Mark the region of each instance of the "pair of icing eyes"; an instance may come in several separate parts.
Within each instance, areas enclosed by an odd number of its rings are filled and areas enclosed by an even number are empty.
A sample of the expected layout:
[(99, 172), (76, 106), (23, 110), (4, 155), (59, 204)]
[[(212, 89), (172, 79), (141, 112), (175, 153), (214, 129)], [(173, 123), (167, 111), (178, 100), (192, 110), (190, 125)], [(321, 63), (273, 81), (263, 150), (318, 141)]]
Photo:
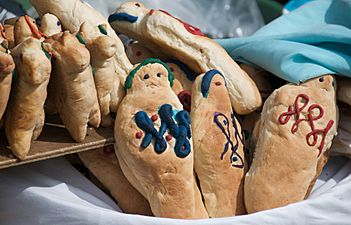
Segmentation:
[[(144, 78), (145, 81), (147, 79), (150, 78), (149, 74), (145, 74), (143, 78)], [(161, 73), (157, 73), (157, 77), (161, 78), (160, 77), (163, 75)]]

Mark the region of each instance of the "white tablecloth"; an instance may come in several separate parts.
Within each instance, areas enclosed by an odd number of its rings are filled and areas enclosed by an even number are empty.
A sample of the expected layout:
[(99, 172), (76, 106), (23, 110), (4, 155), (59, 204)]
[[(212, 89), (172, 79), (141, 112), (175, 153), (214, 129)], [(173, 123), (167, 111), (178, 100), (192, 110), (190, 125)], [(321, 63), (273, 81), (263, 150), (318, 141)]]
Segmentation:
[(185, 225), (190, 224), (202, 225), (211, 224), (215, 225), (242, 224), (283, 224), (287, 225), (294, 224), (338, 225), (351, 224), (351, 160), (340, 157), (332, 157), (318, 179), (308, 200), (297, 203), (284, 207), (249, 215), (217, 219), (199, 220), (182, 220), (166, 219), (124, 214), (112, 200), (83, 176), (64, 159), (62, 158), (40, 162), (18, 167), (0, 170), (0, 225), (37, 225), (42, 224), (49, 225), (67, 225), (71, 224), (94, 225), (124, 225), (133, 224), (137, 225), (180, 224)]

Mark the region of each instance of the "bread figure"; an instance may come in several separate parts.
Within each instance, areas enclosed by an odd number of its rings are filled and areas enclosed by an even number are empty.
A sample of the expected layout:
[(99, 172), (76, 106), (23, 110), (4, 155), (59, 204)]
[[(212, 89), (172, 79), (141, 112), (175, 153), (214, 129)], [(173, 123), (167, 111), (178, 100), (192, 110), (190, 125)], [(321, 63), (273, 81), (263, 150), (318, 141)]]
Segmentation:
[(160, 51), (156, 49), (152, 49), (152, 50), (146, 47), (139, 42), (137, 41), (130, 41), (126, 46), (126, 54), (128, 58), (132, 64), (136, 64), (140, 63), (145, 60), (149, 58), (158, 58), (164, 61), (168, 61), (169, 59), (169, 57), (165, 56), (165, 54)]
[[(116, 77), (117, 77), (117, 82), (120, 83), (119, 79), (115, 74), (114, 63), (113, 58), (117, 50), (117, 44), (114, 38), (107, 36), (106, 25), (92, 26), (84, 22), (81, 27), (79, 33), (83, 38), (90, 53), (91, 61), (90, 61), (94, 71), (94, 79), (101, 112), (101, 125), (107, 127), (113, 127), (114, 121), (110, 114), (112, 94), (114, 90), (114, 86)], [(116, 113), (119, 102), (115, 106), (114, 112)], [(122, 96), (118, 99), (122, 100)]]
[(13, 88), (5, 121), (5, 132), (12, 151), (16, 156), (22, 160), (25, 158), (30, 149), (31, 142), (37, 138), (41, 132), (44, 124), (44, 104), (47, 94), (47, 87), (49, 80), (51, 69), (51, 63), (43, 49), (40, 41), (34, 38), (30, 37), (24, 41), (13, 49), (11, 53), (14, 59), (16, 66), (16, 76), (13, 82)]
[(35, 38), (39, 40), (43, 40), (44, 39), (43, 35), (39, 30), (38, 28), (35, 20), (27, 15), (18, 18), (15, 23), (14, 28), (14, 35), (15, 45), (17, 45), (21, 43), (28, 38), (31, 37)]
[(181, 104), (171, 88), (173, 81), (173, 75), (168, 66), (160, 60), (154, 59), (147, 59), (132, 70), (126, 79), (125, 86), (127, 92), (118, 109), (115, 127), (116, 153), (122, 170), (129, 181), (148, 201), (154, 215), (158, 217), (181, 218), (206, 218), (207, 214), (201, 200), (201, 196), (195, 182), (193, 171), (193, 155), (189, 112), (182, 110)]
[(192, 91), (191, 125), (193, 130), (194, 153), (195, 163), (195, 170), (200, 182), (200, 187), (204, 200), (205, 206), (210, 217), (222, 217), (245, 214), (243, 186), (244, 171), (246, 164), (244, 153), (244, 139), (239, 122), (234, 115), (226, 85), (224, 76), (217, 70), (211, 70), (203, 74), (198, 76), (195, 81)]
[(117, 51), (114, 58), (115, 64), (115, 69), (118, 75), (122, 82), (124, 82), (128, 72), (132, 67), (132, 65), (129, 61), (125, 53), (123, 44), (115, 32), (108, 23), (107, 19), (103, 17), (100, 13), (90, 6), (84, 2), (80, 0), (29, 0), (34, 7), (40, 16), (44, 15), (46, 13), (50, 13), (58, 17), (61, 23), (64, 30), (68, 30), (72, 33), (78, 32), (82, 23), (85, 22), (92, 26), (97, 26), (101, 24), (107, 24), (106, 29), (107, 35), (115, 39), (117, 45)]
[(53, 57), (52, 63), (53, 67), (53, 75), (55, 78), (55, 94), (56, 92), (55, 100), (59, 115), (67, 129), (75, 141), (82, 142), (85, 138), (87, 130), (87, 124), (88, 122), (95, 127), (98, 127), (100, 123), (100, 113), (94, 81), (92, 70), (90, 66), (90, 56), (89, 52), (84, 45), (80, 43), (76, 37), (67, 31), (54, 35), (44, 41), (43, 47), (49, 51)]
[[(9, 53), (8, 49), (6, 48), (7, 42), (4, 36), (4, 32), (1, 32), (0, 39), (0, 121), (1, 121), (8, 103), (9, 98), (11, 89), (12, 79), (12, 72), (14, 71), (15, 65), (12, 57)], [(1, 24), (0, 25), (0, 29), (2, 30), (3, 28)]]
[(114, 14), (110, 15), (109, 20), (112, 27), (116, 30), (123, 33), (132, 38), (142, 42), (151, 49), (159, 49), (185, 63), (197, 74), (204, 73), (211, 69), (216, 69), (223, 73), (225, 77), (232, 104), (236, 112), (240, 114), (247, 114), (253, 111), (261, 105), (261, 96), (255, 84), (251, 79), (232, 59), (221, 46), (214, 41), (207, 37), (198, 29), (172, 16), (168, 13), (162, 10), (147, 10), (141, 3), (135, 2), (128, 2), (121, 5)]
[(328, 158), (329, 150), (338, 125), (338, 110), (336, 105), (335, 92), (335, 77), (328, 75), (312, 79), (298, 86), (293, 84), (287, 84), (276, 90), (272, 94), (265, 102), (259, 122), (256, 128), (257, 132), (257, 144), (255, 150), (252, 164), (245, 178), (244, 189), (246, 210), (250, 213), (279, 207), (305, 199), (309, 194), (313, 186), (316, 179), (322, 170)]
[(78, 154), (80, 159), (82, 160), (84, 164), (94, 175), (109, 191), (113, 197), (116, 201), (119, 207), (126, 213), (138, 214), (143, 215), (152, 215), (152, 213), (149, 204), (145, 198), (130, 184), (124, 175), (119, 165), (118, 161), (114, 152), (113, 146), (108, 146), (108, 147), (97, 149), (97, 150), (82, 152)]
[(42, 33), (48, 37), (59, 33), (62, 32), (62, 28), (61, 23), (58, 18), (54, 15), (49, 13), (45, 13), (41, 18), (41, 23), (39, 29)]

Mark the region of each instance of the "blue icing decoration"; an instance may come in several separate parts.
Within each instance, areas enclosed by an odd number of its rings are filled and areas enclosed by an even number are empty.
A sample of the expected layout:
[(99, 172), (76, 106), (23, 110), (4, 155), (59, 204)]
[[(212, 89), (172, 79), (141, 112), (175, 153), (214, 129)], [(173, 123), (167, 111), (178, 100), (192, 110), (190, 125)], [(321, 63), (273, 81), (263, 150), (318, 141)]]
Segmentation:
[(207, 98), (209, 93), (209, 90), (212, 78), (217, 74), (221, 75), (225, 81), (226, 81), (223, 75), (218, 70), (212, 69), (205, 73), (205, 74), (202, 79), (201, 86), (201, 90), (203, 97)]
[[(189, 140), (191, 138), (190, 117), (189, 112), (182, 110), (175, 114), (172, 106), (168, 104), (163, 104), (160, 108), (158, 112), (160, 116), (161, 121), (161, 125), (159, 131), (157, 131), (152, 121), (144, 111), (140, 111), (135, 114), (135, 120), (138, 127), (144, 131), (145, 135), (142, 141), (141, 146), (142, 148), (146, 148), (150, 145), (153, 138), (155, 139), (155, 147), (154, 145), (155, 152), (160, 154), (166, 150), (167, 144), (163, 136), (168, 129), (170, 133), (176, 140), (174, 150), (177, 157), (183, 158), (189, 155), (191, 151), (191, 146)], [(172, 118), (175, 117), (175, 120)]]
[(236, 142), (235, 146), (231, 138), (231, 134), (229, 124), (229, 120), (224, 114), (219, 112), (215, 112), (213, 121), (220, 129), (225, 136), (227, 140), (227, 142), (225, 143), (223, 151), (221, 155), (221, 160), (223, 160), (225, 154), (226, 154), (230, 147), (231, 151), (230, 162), (233, 167), (242, 168), (244, 167), (244, 162), (242, 158), (237, 152), (238, 147), (239, 143), (239, 139), (244, 145), (242, 137), (240, 137), (235, 119), (234, 114), (231, 115), (234, 129), (234, 137), (236, 141)]
[(136, 22), (138, 18), (137, 16), (134, 16), (127, 13), (114, 13), (116, 14), (111, 14), (108, 18), (108, 22), (111, 23), (115, 21), (126, 21), (132, 23)]

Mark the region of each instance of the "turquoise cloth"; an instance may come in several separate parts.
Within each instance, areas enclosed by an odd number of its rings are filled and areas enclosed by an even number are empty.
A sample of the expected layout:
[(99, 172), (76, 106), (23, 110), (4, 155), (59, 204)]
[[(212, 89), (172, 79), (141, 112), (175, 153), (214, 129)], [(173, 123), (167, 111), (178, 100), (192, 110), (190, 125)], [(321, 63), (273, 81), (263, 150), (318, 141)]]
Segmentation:
[(224, 47), (234, 60), (242, 62), (256, 65), (274, 74), (283, 79), (297, 84), (306, 80), (326, 74), (337, 74), (343, 76), (351, 77), (351, 0), (318, 0), (306, 4), (292, 12), (278, 18), (265, 26), (249, 37), (217, 40), (218, 43)]

